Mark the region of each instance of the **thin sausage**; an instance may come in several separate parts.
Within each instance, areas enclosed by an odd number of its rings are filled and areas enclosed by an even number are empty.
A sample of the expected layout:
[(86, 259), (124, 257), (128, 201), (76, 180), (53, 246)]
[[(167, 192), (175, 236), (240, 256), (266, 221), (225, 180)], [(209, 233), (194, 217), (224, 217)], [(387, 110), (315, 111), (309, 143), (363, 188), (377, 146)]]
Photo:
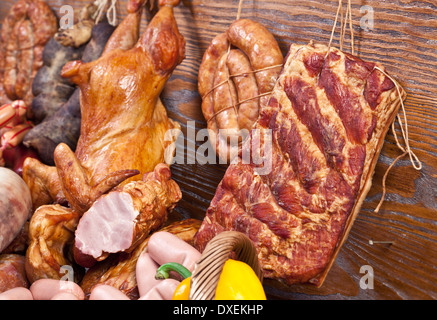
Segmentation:
[(27, 108), (23, 101), (17, 100), (11, 103), (2, 105), (0, 108), (0, 128), (5, 128), (10, 129), (15, 126), (23, 122), (25, 118)]
[(2, 135), (1, 140), (1, 144), (2, 148), (13, 148), (15, 147), (23, 141), (25, 135), (32, 129), (33, 125), (29, 123), (23, 123), (25, 124), (20, 124), (7, 131)]

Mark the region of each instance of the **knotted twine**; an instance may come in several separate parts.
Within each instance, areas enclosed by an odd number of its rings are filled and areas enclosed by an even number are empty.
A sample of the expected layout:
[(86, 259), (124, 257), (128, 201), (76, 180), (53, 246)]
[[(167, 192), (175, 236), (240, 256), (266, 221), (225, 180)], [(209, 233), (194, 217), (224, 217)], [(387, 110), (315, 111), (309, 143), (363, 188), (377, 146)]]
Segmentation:
[[(117, 17), (117, 13), (116, 6), (117, 0), (96, 0), (94, 4), (97, 8), (96, 12), (94, 13), (93, 18), (97, 24), (100, 20), (101, 20), (102, 16), (106, 9), (106, 16), (109, 24), (113, 26), (116, 26), (118, 22)], [(108, 5), (108, 1), (110, 1), (109, 7)], [(107, 10), (106, 8), (108, 6)]]

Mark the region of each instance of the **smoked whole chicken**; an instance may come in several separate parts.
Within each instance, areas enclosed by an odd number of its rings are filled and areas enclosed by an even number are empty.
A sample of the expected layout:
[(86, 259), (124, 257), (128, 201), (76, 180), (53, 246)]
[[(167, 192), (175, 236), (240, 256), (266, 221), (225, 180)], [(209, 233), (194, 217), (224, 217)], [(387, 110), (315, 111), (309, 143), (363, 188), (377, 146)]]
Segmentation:
[[(37, 160), (27, 159), (24, 165), (23, 177), (30, 187), (33, 199), (48, 199), (54, 203), (64, 198), (72, 209), (80, 213), (85, 212), (98, 197), (115, 187), (133, 180), (140, 180), (144, 174), (153, 170), (157, 164), (170, 161), (174, 153), (166, 151), (175, 140), (166, 141), (165, 134), (168, 130), (179, 129), (180, 125), (167, 117), (167, 112), (159, 97), (163, 87), (177, 65), (181, 63), (185, 56), (185, 40), (179, 32), (173, 13), (173, 7), (179, 4), (179, 0), (159, 0), (160, 8), (139, 39), (140, 21), (145, 0), (130, 0), (127, 5), (128, 14), (113, 33), (108, 41), (100, 58), (92, 62), (73, 61), (65, 65), (62, 71), (62, 76), (69, 79), (79, 86), (82, 119), (80, 136), (75, 153), (63, 142), (57, 146), (54, 153), (57, 175)], [(53, 191), (48, 186), (57, 186)]]

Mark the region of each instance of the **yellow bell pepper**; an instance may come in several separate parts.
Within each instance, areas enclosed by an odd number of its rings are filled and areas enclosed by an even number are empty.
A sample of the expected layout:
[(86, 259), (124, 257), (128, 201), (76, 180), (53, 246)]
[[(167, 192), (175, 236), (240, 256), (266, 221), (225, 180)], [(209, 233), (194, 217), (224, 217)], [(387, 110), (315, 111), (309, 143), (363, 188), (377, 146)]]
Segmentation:
[(176, 289), (173, 295), (172, 301), (173, 300), (189, 300), (190, 288), (191, 277), (189, 277), (181, 281), (181, 282)]
[(220, 276), (216, 291), (215, 300), (266, 300), (266, 296), (262, 284), (251, 267), (245, 263), (232, 259), (228, 259), (225, 264), (222, 272)]
[[(245, 263), (232, 259), (226, 261), (219, 279), (216, 291), (216, 300), (266, 300), (266, 296), (262, 284), (251, 267)], [(188, 300), (189, 298), (191, 277), (186, 277), (179, 285), (175, 291), (173, 296), (173, 300)], [(173, 263), (162, 265), (160, 268), (166, 269), (187, 275), (186, 269), (180, 265)]]

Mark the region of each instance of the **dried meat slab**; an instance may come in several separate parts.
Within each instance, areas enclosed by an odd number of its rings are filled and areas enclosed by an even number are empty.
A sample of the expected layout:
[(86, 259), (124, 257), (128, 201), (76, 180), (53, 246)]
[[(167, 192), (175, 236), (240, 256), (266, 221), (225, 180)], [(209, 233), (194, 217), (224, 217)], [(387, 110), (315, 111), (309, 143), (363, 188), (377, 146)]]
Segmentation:
[[(321, 286), (370, 188), (374, 169), (386, 134), (400, 106), (401, 98), (394, 83), (385, 74), (384, 68), (378, 63), (367, 62), (336, 49), (310, 43), (309, 45), (292, 45), (286, 58), (285, 63), (267, 106), (262, 109), (250, 138), (263, 137), (262, 131), (271, 130), (271, 144), (260, 138), (260, 150), (271, 162), (271, 170), (260, 173), (261, 161), (243, 161), (242, 152), (252, 146), (249, 138), (240, 151), (240, 156), (228, 168), (218, 188), (195, 239), (197, 249), (203, 250), (208, 241), (223, 230), (235, 230), (245, 233), (254, 242), (265, 277), (279, 280), (288, 285), (307, 282)], [(405, 92), (399, 88), (403, 100)]]

